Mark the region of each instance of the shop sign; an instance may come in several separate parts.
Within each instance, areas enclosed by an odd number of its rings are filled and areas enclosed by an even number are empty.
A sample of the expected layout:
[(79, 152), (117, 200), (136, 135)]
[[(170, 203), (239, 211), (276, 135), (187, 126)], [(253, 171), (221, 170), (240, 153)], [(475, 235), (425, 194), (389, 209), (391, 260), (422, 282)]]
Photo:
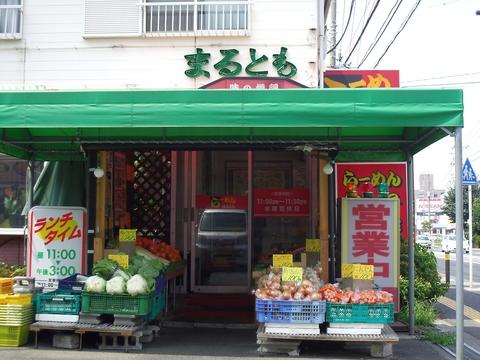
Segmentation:
[(137, 229), (120, 229), (119, 232), (119, 242), (136, 242), (137, 236)]
[(443, 208), (444, 206), (444, 202), (443, 198), (432, 198), (434, 197), (428, 198), (429, 197), (425, 198), (416, 198), (415, 202), (416, 204), (416, 213), (426, 213), (424, 214), (433, 213), (440, 213), (444, 212)]
[(327, 88), (399, 88), (399, 70), (328, 70), (324, 72), (324, 87)]
[(337, 198), (341, 198), (346, 197), (348, 183), (353, 182), (360, 188), (361, 183), (366, 182), (370, 182), (374, 188), (374, 197), (378, 197), (378, 184), (385, 183), (389, 186), (389, 198), (400, 200), (400, 220), (401, 234), (404, 239), (408, 239), (408, 224), (407, 220), (408, 208), (407, 185), (407, 166), (406, 162), (385, 163), (381, 162), (373, 162), (363, 163), (360, 162), (356, 163), (336, 163), (336, 184)]
[(278, 89), (301, 88), (305, 88), (307, 87), (293, 80), (284, 78), (274, 77), (225, 77), (216, 80), (212, 82), (201, 87), (203, 89), (233, 89), (231, 90), (240, 89)]
[(55, 289), (58, 285), (58, 280), (78, 273), (85, 273), (86, 222), (86, 209), (78, 207), (49, 207), (37, 206), (31, 209), (28, 216), (29, 242), (28, 274), (35, 278), (35, 285), (49, 289)]
[(297, 282), (302, 281), (303, 275), (303, 268), (301, 267), (283, 267), (282, 270), (282, 281), (290, 281)]
[(399, 201), (395, 199), (377, 199), (343, 198), (341, 204), (341, 221), (342, 229), (341, 233), (342, 243), (342, 264), (369, 264), (374, 266), (374, 282), (388, 292), (394, 295), (395, 307), (398, 312), (398, 289), (399, 267)]
[(254, 192), (254, 216), (261, 217), (301, 217), (309, 215), (308, 189), (298, 188), (296, 189), (256, 189)]
[[(239, 55), (238, 49), (221, 49), (220, 54), (224, 57), (212, 66), (217, 70), (219, 75), (223, 77), (233, 77), (239, 75), (244, 67), (234, 59)], [(201, 76), (210, 77), (210, 72), (203, 68), (208, 65), (211, 54), (206, 52), (201, 48), (196, 48), (194, 54), (188, 54), (184, 56), (190, 68), (184, 72), (186, 76), (193, 78), (197, 78)], [(295, 76), (297, 72), (296, 66), (287, 60), (287, 54), (288, 48), (282, 46), (278, 53), (272, 55), (273, 59), (272, 64), (276, 71), (278, 76), (287, 78), (291, 78)], [(265, 70), (263, 65), (269, 62), (269, 58), (264, 54), (257, 54), (256, 49), (250, 47), (250, 63), (245, 67), (245, 71), (249, 76), (262, 77), (268, 76), (268, 70)]]
[(293, 255), (291, 254), (273, 254), (272, 257), (272, 264), (274, 268), (291, 267), (293, 264)]
[(197, 195), (196, 198), (196, 208), (201, 209), (248, 209), (248, 196), (244, 195), (244, 196), (229, 195), (221, 196)]

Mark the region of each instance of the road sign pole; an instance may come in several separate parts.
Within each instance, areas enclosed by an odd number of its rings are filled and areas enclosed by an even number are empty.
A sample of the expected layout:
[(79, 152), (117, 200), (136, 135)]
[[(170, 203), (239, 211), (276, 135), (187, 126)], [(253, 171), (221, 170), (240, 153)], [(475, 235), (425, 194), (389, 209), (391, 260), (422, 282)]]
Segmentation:
[(469, 286), (471, 290), (473, 287), (473, 263), (472, 265), (473, 260), (472, 255), (473, 251), (472, 242), (472, 235), (473, 231), (472, 226), (472, 186), (468, 184), (468, 190), (469, 212), (469, 218), (468, 222), (469, 230)]

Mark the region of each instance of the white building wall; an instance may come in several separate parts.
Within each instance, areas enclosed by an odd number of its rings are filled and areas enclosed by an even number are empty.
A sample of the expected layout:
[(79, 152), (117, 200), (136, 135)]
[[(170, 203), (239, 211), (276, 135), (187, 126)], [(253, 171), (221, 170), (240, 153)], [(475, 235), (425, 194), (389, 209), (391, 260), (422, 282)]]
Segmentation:
[[(272, 65), (273, 54), (279, 53), (282, 46), (288, 47), (287, 60), (296, 65), (298, 72), (293, 79), (309, 87), (317, 87), (317, 52), (316, 0), (255, 0), (252, 4), (251, 16), (252, 24), (249, 36), (190, 37), (82, 38), (84, 0), (24, 0), (24, 19), (23, 36), (21, 40), (0, 40), (0, 90), (61, 89), (79, 89), (170, 88), (195, 89), (220, 77), (212, 65), (222, 59), (219, 49), (236, 48), (241, 53), (234, 60), (242, 63), (243, 69), (239, 76), (246, 76), (245, 67), (250, 63), (249, 48), (256, 48), (258, 57), (264, 54), (270, 59), (255, 70), (269, 70), (268, 76), (279, 76)], [(195, 53), (196, 46), (211, 54), (209, 64), (203, 68), (211, 73), (210, 78), (202, 77), (192, 79), (183, 74), (188, 68), (184, 55)]]

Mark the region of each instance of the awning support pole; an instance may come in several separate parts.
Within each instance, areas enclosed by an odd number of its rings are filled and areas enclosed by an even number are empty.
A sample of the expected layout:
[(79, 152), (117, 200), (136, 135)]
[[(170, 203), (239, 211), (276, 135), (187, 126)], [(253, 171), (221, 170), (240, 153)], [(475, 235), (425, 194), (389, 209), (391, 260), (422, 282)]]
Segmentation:
[(409, 152), (407, 161), (408, 193), (408, 215), (407, 219), (408, 223), (408, 262), (409, 284), (408, 292), (409, 314), (409, 334), (414, 336), (415, 330), (415, 312), (414, 308), (415, 304), (414, 282), (415, 266), (415, 254), (414, 250), (415, 248), (414, 219), (413, 215), (414, 211), (414, 175), (413, 156)]
[(29, 233), (28, 224), (28, 217), (30, 209), (33, 207), (34, 189), (34, 175), (35, 177), (34, 168), (34, 161), (29, 159), (28, 166), (28, 177), (27, 175), (28, 183), (28, 210), (25, 217), (26, 220), (27, 232), (24, 236), (24, 247), (23, 251), (24, 259), (24, 264), (27, 264), (27, 259), (28, 255), (27, 251), (29, 238), (28, 240)]
[(336, 234), (336, 215), (335, 182), (335, 169), (332, 174), (328, 176), (328, 188), (329, 198), (328, 205), (329, 237), (329, 279), (331, 283), (336, 283), (336, 243), (337, 239)]
[(464, 282), (463, 253), (463, 199), (462, 154), (462, 130), (459, 126), (455, 131), (455, 186), (456, 238), (456, 277), (455, 281), (456, 293), (456, 359), (464, 359), (464, 298), (463, 294)]

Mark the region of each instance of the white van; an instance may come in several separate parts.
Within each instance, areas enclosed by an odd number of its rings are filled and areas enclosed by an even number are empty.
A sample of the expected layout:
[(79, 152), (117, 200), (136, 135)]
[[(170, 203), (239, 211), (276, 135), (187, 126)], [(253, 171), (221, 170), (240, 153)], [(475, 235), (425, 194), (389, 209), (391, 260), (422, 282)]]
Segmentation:
[[(442, 240), (442, 251), (445, 252), (452, 252), (456, 251), (456, 244), (457, 244), (456, 240), (456, 236), (455, 234), (451, 234), (449, 235), (445, 235), (443, 239)], [(469, 253), (470, 251), (469, 241), (464, 238), (463, 241), (463, 248), (464, 252)]]

